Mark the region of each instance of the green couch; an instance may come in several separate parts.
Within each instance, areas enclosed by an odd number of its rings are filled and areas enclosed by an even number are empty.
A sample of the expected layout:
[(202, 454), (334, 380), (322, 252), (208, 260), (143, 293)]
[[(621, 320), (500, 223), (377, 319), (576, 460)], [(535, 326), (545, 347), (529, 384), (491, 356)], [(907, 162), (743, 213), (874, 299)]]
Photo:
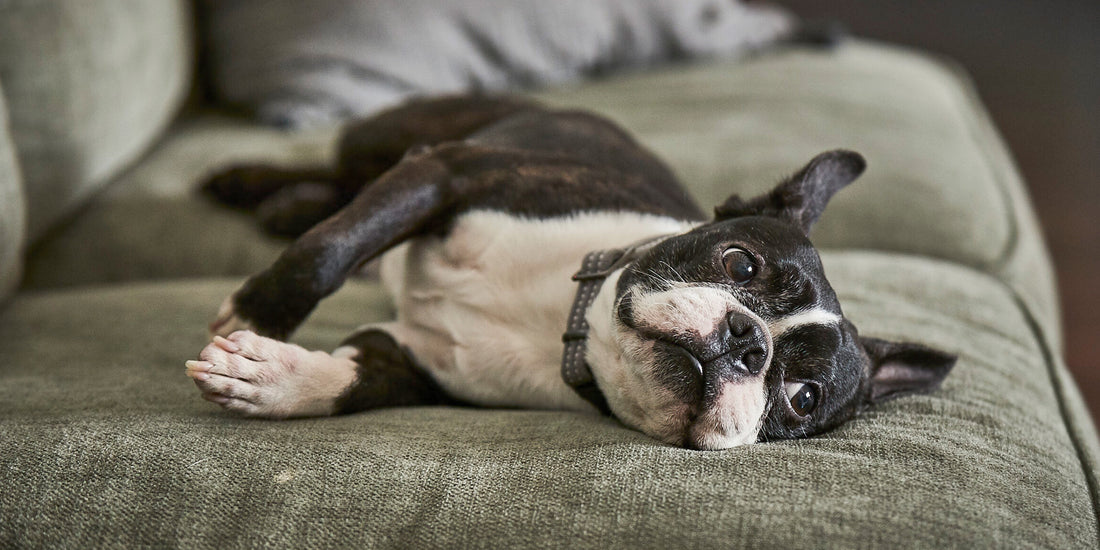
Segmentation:
[[(206, 343), (205, 323), (245, 276), (270, 263), (283, 244), (262, 235), (246, 217), (209, 203), (193, 193), (196, 179), (229, 161), (262, 158), (288, 162), (329, 158), (334, 129), (283, 133), (195, 104), (178, 113), (193, 79), (189, 13), (183, 3), (129, 1), (128, 16), (89, 22), (31, 55), (64, 73), (46, 82), (18, 50), (49, 21), (10, 17), (34, 2), (0, 4), (0, 81), (7, 107), (0, 115), (0, 289), (22, 280), (0, 308), (0, 547), (557, 547), (956, 547), (1095, 548), (1098, 544), (1098, 438), (1065, 365), (1050, 261), (1020, 177), (966, 77), (949, 63), (895, 47), (853, 40), (830, 52), (790, 48), (738, 62), (715, 61), (648, 70), (534, 94), (550, 103), (589, 108), (613, 117), (668, 161), (707, 206), (734, 192), (760, 192), (822, 150), (848, 146), (870, 161), (865, 177), (836, 197), (813, 236), (846, 313), (867, 335), (917, 341), (959, 354), (958, 364), (939, 392), (892, 401), (823, 436), (706, 453), (669, 447), (607, 419), (574, 413), (434, 407), (385, 410), (336, 418), (275, 422), (237, 419), (203, 401), (182, 368)], [(294, 339), (305, 346), (330, 349), (354, 327), (392, 314), (377, 283), (367, 278), (352, 282), (323, 305)], [(141, 27), (98, 54), (88, 49), (95, 31), (115, 36), (118, 27)]]

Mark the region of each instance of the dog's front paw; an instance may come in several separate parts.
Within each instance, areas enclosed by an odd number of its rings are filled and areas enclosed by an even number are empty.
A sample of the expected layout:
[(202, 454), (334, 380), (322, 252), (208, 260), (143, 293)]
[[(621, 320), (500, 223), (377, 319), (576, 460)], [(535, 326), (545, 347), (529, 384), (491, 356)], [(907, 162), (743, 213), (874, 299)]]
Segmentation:
[(215, 319), (208, 326), (210, 336), (226, 337), (235, 332), (240, 331), (251, 331), (255, 332), (255, 325), (238, 314), (234, 305), (233, 295), (224, 300), (220, 307)]
[(346, 358), (337, 358), (323, 352), (311, 352), (301, 347), (261, 336), (248, 331), (237, 331), (225, 338), (218, 336), (200, 352), (199, 361), (187, 361), (187, 375), (193, 379), (200, 390), (204, 399), (215, 403), (227, 410), (248, 416), (267, 418), (281, 418), (331, 415), (335, 410), (337, 400), (356, 379), (356, 362)]

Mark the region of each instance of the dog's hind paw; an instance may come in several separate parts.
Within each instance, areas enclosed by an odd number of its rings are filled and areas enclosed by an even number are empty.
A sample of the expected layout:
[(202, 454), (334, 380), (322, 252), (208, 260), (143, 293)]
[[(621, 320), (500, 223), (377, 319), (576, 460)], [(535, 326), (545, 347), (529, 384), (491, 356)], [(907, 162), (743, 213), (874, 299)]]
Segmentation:
[(199, 360), (186, 362), (187, 375), (192, 378), (202, 393), (203, 398), (219, 405), (224, 409), (247, 416), (266, 418), (283, 418), (332, 415), (338, 399), (357, 377), (357, 364), (350, 359), (334, 357), (324, 352), (311, 352), (301, 347), (261, 336), (248, 331), (237, 331), (225, 338), (218, 336), (200, 352)]
[(239, 164), (211, 173), (199, 186), (202, 191), (222, 203), (233, 207), (245, 209), (252, 209), (259, 205), (263, 200), (282, 187), (283, 182), (278, 179), (280, 173), (277, 169), (261, 164)]

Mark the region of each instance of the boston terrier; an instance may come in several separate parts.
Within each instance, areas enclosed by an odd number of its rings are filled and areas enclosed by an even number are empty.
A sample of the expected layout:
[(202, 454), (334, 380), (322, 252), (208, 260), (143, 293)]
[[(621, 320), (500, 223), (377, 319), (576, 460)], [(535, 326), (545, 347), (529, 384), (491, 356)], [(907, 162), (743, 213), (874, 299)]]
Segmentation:
[[(299, 169), (244, 164), (215, 175), (203, 187), (224, 202), (256, 210), (270, 231), (301, 234), (270, 268), (254, 276), (225, 301), (210, 328), (214, 338), (186, 368), (206, 399), (236, 413), (267, 419), (345, 414), (381, 407), (450, 404), (600, 412), (668, 444), (702, 450), (724, 449), (749, 443), (811, 436), (831, 429), (881, 400), (937, 388), (954, 364), (954, 356), (919, 345), (862, 337), (844, 314), (808, 235), (832, 195), (861, 175), (866, 163), (859, 154), (841, 149), (822, 153), (767, 194), (746, 200), (734, 194), (706, 218), (667, 166), (611, 121), (587, 112), (550, 109), (518, 98), (450, 97), (414, 101), (347, 127), (340, 142), (337, 166)], [(396, 304), (396, 320), (360, 328), (332, 353), (308, 350), (285, 341), (319, 303), (365, 263), (380, 256), (380, 277)]]

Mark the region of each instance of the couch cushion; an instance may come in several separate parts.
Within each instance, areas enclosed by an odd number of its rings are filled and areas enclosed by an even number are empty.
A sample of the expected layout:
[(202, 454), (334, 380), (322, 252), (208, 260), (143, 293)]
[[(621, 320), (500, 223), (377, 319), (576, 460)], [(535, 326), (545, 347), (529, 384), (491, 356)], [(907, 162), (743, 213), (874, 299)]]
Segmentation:
[(237, 161), (268, 161), (287, 164), (324, 162), (331, 157), (336, 128), (290, 133), (225, 116), (209, 114), (183, 119), (155, 150), (100, 194), (85, 212), (65, 224), (30, 252), (24, 285), (37, 288), (144, 279), (186, 278), (200, 276), (249, 275), (270, 265), (286, 243), (263, 235), (254, 220), (241, 213), (216, 204), (196, 193), (196, 184), (208, 173)]
[(2, 88), (0, 88), (0, 305), (19, 282), (22, 270), (26, 207), (21, 176), (12, 140), (8, 131), (7, 111)]
[[(202, 400), (183, 372), (183, 363), (205, 345), (204, 324), (234, 282), (168, 283), (19, 295), (0, 321), (0, 546), (71, 547), (130, 545), (205, 547), (539, 547), (946, 547), (1097, 547), (1096, 437), (1061, 361), (1047, 351), (1013, 292), (995, 278), (953, 265), (909, 257), (868, 253), (825, 254), (825, 265), (849, 316), (869, 335), (916, 340), (961, 354), (960, 361), (940, 392), (892, 401), (832, 432), (809, 440), (767, 443), (718, 452), (699, 452), (669, 447), (600, 417), (572, 413), (434, 408), (384, 410), (336, 418), (282, 422), (250, 421), (228, 417)], [(331, 348), (356, 324), (388, 315), (377, 286), (356, 282), (325, 303), (296, 340), (309, 346)]]
[(34, 239), (129, 164), (156, 139), (179, 106), (189, 86), (190, 58), (188, 3), (183, 0), (153, 2), (134, 0), (103, 2), (44, 2), (33, 0), (13, 0), (0, 3), (0, 76), (8, 99), (11, 128), (17, 146), (24, 177), (29, 211), (29, 237)]
[(776, 9), (732, 0), (557, 0), (550, 2), (539, 0), (405, 0), (394, 1), (316, 0), (306, 3), (295, 0), (218, 0), (205, 2), (212, 85), (221, 99), (255, 110), (263, 122), (296, 127), (325, 123), (377, 111), (411, 96), (477, 90), (497, 90), (552, 83), (690, 57), (741, 54), (771, 43), (792, 30), (792, 18)]

